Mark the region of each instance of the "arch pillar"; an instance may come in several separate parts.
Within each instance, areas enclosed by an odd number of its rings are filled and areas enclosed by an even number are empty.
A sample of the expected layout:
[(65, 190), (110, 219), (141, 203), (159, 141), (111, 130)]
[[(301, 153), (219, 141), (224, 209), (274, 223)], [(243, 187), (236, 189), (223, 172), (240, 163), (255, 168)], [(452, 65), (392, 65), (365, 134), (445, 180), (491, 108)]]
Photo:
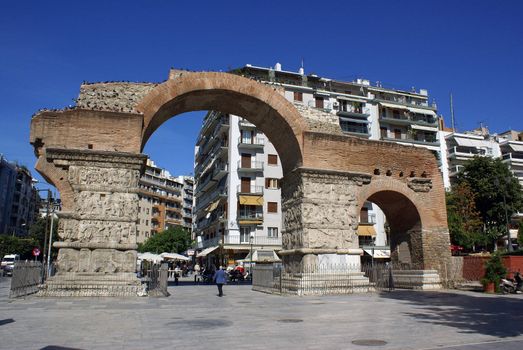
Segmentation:
[(135, 273), (136, 265), (136, 227), (138, 216), (138, 181), (146, 159), (145, 155), (132, 153), (56, 148), (46, 148), (42, 157), (46, 158), (47, 165), (46, 170), (51, 171), (53, 166), (63, 176), (59, 180), (66, 182), (71, 191), (68, 195), (68, 202), (63, 211), (59, 213), (58, 240), (52, 245), (59, 249), (56, 265), (56, 275), (48, 279), (41, 295), (48, 296), (135, 296), (142, 290), (140, 282)]

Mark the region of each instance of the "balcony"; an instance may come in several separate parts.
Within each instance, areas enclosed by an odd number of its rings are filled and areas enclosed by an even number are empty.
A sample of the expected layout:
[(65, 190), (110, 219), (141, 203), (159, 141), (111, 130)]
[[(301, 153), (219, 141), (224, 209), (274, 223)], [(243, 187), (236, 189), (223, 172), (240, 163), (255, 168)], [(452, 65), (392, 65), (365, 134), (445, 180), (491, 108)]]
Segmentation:
[(410, 99), (405, 96), (384, 95), (386, 96), (375, 97), (375, 101), (392, 102), (400, 105), (409, 106), (422, 107), (429, 108), (433, 110), (437, 109), (436, 108), (435, 105), (429, 106), (428, 100), (422, 99), (424, 100)]
[(464, 166), (462, 165), (453, 165), (449, 167), (449, 177), (453, 177), (457, 176), (459, 172), (463, 169)]
[(337, 115), (341, 116), (352, 117), (367, 118), (370, 114), (370, 110), (367, 108), (358, 108), (353, 106), (347, 105), (349, 106), (345, 106), (342, 104), (338, 107)]
[(239, 137), (238, 142), (238, 147), (246, 148), (251, 149), (263, 149), (263, 148), (265, 144), (265, 138), (261, 137), (247, 138), (243, 137)]
[(455, 147), (450, 148), (448, 152), (449, 158), (463, 158), (467, 159), (472, 158), (475, 156), (485, 156), (487, 155), (485, 150), (472, 147), (453, 146)]
[(238, 171), (249, 172), (259, 172), (263, 171), (264, 167), (264, 163), (261, 161), (251, 161), (239, 160), (237, 164), (238, 168)]
[(502, 159), (503, 161), (512, 165), (523, 165), (523, 154), (519, 153), (506, 153), (502, 155)]
[(426, 117), (422, 117), (415, 115), (411, 115), (407, 113), (393, 115), (383, 114), (383, 112), (380, 116), (380, 122), (385, 122), (390, 124), (399, 125), (407, 125), (416, 124), (433, 128), (435, 129), (432, 131), (437, 131), (438, 124), (436, 118), (428, 116)]
[(255, 195), (263, 195), (264, 190), (264, 186), (258, 186), (254, 185), (246, 186), (238, 185), (237, 187), (237, 191), (238, 195), (250, 195), (248, 194)]
[(243, 118), (241, 118), (240, 117), (239, 122), (240, 127), (244, 128), (248, 128), (253, 129), (251, 128), (256, 128), (256, 126), (247, 120)]
[[(254, 245), (273, 246), (281, 246), (281, 237), (254, 236), (252, 244)], [(226, 235), (224, 238), (224, 244), (237, 245), (241, 245), (250, 246), (251, 242), (249, 240), (250, 237), (248, 237), (237, 235)]]
[(238, 212), (237, 219), (240, 224), (261, 224), (263, 221), (263, 212), (259, 211), (239, 210)]

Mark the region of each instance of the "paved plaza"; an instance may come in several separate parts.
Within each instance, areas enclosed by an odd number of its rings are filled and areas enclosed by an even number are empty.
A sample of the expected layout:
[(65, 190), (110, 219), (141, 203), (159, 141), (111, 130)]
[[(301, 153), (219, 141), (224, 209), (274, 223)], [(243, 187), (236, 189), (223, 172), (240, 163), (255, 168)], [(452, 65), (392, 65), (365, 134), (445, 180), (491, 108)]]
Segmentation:
[(222, 298), (217, 297), (217, 287), (209, 285), (184, 285), (168, 287), (172, 295), (167, 298), (80, 298), (76, 299), (31, 297), (13, 300), (8, 299), (9, 278), (2, 278), (0, 282), (0, 349), (214, 349), (355, 349), (523, 349), (523, 297), (519, 295), (503, 296), (485, 295), (481, 293), (448, 291), (438, 292), (421, 292), (397, 291), (378, 294), (360, 294), (345, 296), (305, 297), (276, 296), (251, 291), (250, 285), (227, 285), (224, 289), (226, 295)]

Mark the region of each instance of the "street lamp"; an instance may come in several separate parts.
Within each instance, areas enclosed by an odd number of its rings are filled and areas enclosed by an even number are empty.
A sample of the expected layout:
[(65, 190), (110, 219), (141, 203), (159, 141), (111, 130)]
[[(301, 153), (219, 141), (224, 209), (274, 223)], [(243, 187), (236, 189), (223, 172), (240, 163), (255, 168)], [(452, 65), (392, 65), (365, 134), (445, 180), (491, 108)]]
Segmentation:
[[(51, 190), (49, 189), (36, 189), (37, 192), (47, 191), (47, 198), (46, 219), (46, 225), (44, 235), (44, 246), (42, 260), (42, 265), (45, 265), (46, 259), (46, 254), (48, 237), (49, 227), (50, 202), (52, 198)], [(47, 269), (44, 268), (42, 278), (45, 279)]]
[(255, 233), (251, 232), (249, 237), (250, 247), (250, 256), (249, 273), (249, 277), (250, 275), (252, 280), (252, 271), (253, 253), (253, 248), (254, 234)]

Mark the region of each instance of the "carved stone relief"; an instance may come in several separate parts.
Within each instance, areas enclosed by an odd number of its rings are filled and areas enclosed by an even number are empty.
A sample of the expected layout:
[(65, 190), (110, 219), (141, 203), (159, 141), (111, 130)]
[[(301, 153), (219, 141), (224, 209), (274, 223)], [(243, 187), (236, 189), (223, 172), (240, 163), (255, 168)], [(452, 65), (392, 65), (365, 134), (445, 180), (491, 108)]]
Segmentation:
[(123, 189), (134, 188), (138, 187), (139, 174), (138, 170), (119, 168), (105, 168), (89, 166), (70, 166), (69, 171), (68, 178), (71, 184), (76, 185), (85, 185), (87, 186), (92, 185), (99, 186), (118, 187)]
[(86, 219), (101, 218), (108, 220), (114, 220), (116, 219), (130, 221), (136, 221), (138, 213), (138, 196), (134, 193), (104, 193), (83, 191), (75, 194), (76, 212), (81, 217)]

